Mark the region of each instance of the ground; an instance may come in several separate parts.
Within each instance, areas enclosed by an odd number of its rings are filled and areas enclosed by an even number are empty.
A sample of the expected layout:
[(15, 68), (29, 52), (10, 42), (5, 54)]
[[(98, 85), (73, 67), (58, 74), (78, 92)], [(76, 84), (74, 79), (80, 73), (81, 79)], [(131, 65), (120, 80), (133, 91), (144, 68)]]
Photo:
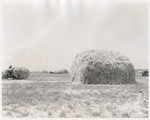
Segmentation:
[(139, 83), (132, 85), (78, 85), (80, 86), (69, 84), (70, 78), (68, 74), (58, 74), (56, 75), (48, 73), (32, 73), (27, 80), (2, 80), (2, 113), (3, 117), (62, 117), (70, 117), (77, 118), (75, 117), (84, 118), (94, 117), (109, 118), (124, 118), (128, 117), (133, 118), (148, 118), (148, 77), (136, 76), (136, 81)]

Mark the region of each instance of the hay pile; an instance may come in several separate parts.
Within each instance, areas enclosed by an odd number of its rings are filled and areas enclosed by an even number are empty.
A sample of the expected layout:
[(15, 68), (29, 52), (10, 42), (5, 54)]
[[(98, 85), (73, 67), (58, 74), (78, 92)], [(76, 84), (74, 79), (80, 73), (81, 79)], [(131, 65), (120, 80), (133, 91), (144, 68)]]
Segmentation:
[(18, 79), (24, 79), (28, 78), (28, 77), (30, 73), (31, 72), (27, 69), (23, 67), (14, 67), (12, 70), (12, 72), (13, 78)]
[(134, 67), (127, 57), (117, 52), (110, 51), (94, 50), (90, 50), (78, 54), (75, 59), (70, 70), (71, 82), (77, 84), (130, 84), (135, 83), (135, 71)]
[(149, 74), (148, 70), (144, 70), (146, 71), (143, 71), (142, 76), (149, 76)]
[(27, 69), (23, 67), (13, 67), (13, 68), (5, 70), (6, 71), (2, 73), (2, 79), (6, 79), (10, 78), (17, 79), (24, 79), (28, 78), (28, 77), (30, 73), (31, 72)]
[(4, 79), (8, 78), (8, 73), (5, 69), (5, 71), (2, 71), (2, 79)]
[(2, 79), (4, 79), (13, 78), (12, 71), (12, 69), (6, 69), (6, 70), (2, 72)]
[(65, 69), (60, 69), (62, 70), (53, 71), (53, 74), (67, 74), (69, 72)]

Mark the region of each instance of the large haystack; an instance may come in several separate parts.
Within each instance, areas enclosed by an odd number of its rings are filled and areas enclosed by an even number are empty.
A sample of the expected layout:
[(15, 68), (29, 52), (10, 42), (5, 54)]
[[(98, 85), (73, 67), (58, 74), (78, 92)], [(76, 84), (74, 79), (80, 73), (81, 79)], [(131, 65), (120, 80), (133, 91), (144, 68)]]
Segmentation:
[(117, 52), (110, 51), (94, 50), (90, 50), (78, 54), (75, 59), (70, 70), (71, 82), (77, 84), (128, 84), (135, 83), (135, 71), (134, 67), (127, 57)]
[(23, 67), (15, 67), (13, 68), (12, 69), (12, 74), (14, 79), (24, 79), (28, 78), (28, 77), (30, 73), (31, 72), (27, 69)]

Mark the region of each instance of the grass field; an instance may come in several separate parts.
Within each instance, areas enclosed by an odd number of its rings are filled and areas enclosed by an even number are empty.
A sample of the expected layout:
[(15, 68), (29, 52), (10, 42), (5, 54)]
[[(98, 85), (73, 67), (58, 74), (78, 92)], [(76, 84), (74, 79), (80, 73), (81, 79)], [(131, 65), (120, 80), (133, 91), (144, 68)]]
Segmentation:
[(70, 79), (68, 74), (64, 74), (57, 75), (46, 73), (32, 73), (27, 80), (2, 80), (2, 111), (3, 117), (72, 117), (74, 118), (79, 117), (86, 118), (91, 117), (114, 118), (124, 118), (128, 117), (133, 118), (148, 118), (148, 77), (136, 76), (136, 80), (139, 84), (131, 85), (86, 85), (78, 86), (69, 84), (69, 79)]

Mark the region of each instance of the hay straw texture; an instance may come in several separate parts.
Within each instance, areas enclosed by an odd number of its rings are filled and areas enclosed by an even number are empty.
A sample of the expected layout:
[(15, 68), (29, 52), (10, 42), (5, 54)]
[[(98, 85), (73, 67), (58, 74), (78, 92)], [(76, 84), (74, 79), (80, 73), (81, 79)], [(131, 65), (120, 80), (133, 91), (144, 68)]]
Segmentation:
[(24, 79), (28, 78), (28, 77), (30, 73), (31, 72), (27, 69), (23, 67), (16, 67), (12, 68), (12, 74), (13, 78), (18, 79)]
[(110, 51), (96, 50), (89, 50), (78, 54), (75, 59), (71, 67), (70, 74), (71, 78), (71, 82), (75, 84), (131, 84), (136, 82), (135, 79), (135, 71), (134, 67), (127, 57), (124, 56), (124, 55), (117, 52)]

